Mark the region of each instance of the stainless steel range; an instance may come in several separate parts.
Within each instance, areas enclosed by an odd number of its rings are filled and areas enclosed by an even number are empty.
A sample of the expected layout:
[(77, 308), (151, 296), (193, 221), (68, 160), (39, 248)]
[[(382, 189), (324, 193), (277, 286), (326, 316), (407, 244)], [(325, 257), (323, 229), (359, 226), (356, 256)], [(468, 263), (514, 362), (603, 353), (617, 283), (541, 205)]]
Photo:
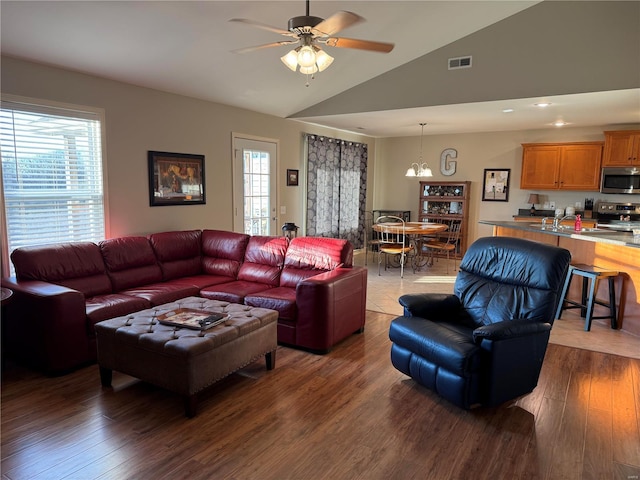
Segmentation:
[(640, 228), (640, 203), (624, 203), (600, 202), (597, 207), (596, 213), (597, 217), (597, 227), (607, 228), (619, 231), (627, 231), (631, 232), (634, 228), (636, 229)]

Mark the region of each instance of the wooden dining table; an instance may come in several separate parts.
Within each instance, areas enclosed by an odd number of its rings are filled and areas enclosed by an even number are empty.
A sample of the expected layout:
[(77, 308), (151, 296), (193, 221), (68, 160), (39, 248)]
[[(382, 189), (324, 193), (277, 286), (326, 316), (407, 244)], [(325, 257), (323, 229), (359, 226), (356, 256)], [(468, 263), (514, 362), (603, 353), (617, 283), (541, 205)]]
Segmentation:
[(448, 225), (442, 223), (430, 222), (405, 222), (404, 227), (402, 223), (392, 222), (382, 222), (373, 224), (373, 231), (380, 232), (386, 231), (395, 234), (400, 234), (404, 233), (408, 238), (412, 251), (410, 255), (412, 266), (414, 270), (431, 265), (432, 260), (425, 254), (423, 246), (426, 242), (425, 237), (432, 236), (448, 229)]

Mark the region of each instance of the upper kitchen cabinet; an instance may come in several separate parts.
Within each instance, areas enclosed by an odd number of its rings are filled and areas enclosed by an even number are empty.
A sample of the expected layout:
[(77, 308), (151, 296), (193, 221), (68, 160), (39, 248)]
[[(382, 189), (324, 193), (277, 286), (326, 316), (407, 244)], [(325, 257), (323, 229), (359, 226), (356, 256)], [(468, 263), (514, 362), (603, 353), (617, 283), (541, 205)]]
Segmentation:
[(618, 166), (622, 167), (631, 166), (640, 166), (640, 130), (628, 130), (624, 131), (604, 131), (605, 139), (603, 161), (603, 166)]
[(603, 142), (577, 142), (575, 143), (548, 143), (522, 144), (523, 148), (522, 174), (520, 188), (534, 190), (565, 190), (598, 191), (600, 186), (600, 177), (603, 146)]

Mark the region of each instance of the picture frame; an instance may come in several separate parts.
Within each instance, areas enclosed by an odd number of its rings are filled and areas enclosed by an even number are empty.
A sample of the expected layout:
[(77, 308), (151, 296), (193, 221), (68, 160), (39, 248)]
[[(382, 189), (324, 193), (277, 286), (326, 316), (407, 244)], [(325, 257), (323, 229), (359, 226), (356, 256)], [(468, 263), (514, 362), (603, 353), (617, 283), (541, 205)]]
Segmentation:
[(510, 169), (484, 169), (484, 175), (482, 195), (482, 201), (497, 201), (508, 202), (510, 183)]
[(295, 169), (287, 169), (287, 186), (298, 186), (299, 184), (299, 170)]
[(195, 204), (206, 204), (205, 177), (205, 155), (188, 154), (154, 151), (148, 151), (149, 198), (150, 206), (194, 205)]

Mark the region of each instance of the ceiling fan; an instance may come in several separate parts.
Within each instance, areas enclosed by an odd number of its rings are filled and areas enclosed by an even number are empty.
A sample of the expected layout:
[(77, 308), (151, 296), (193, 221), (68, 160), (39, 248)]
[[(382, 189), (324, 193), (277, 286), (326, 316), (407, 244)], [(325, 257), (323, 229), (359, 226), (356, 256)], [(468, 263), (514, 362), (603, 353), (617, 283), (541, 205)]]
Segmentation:
[(332, 47), (357, 49), (384, 53), (388, 53), (394, 48), (394, 44), (374, 41), (363, 40), (333, 36), (344, 29), (355, 24), (365, 21), (363, 17), (349, 11), (338, 11), (326, 19), (309, 15), (309, 0), (306, 0), (306, 15), (293, 17), (288, 22), (288, 31), (255, 21), (239, 18), (234, 18), (229, 21), (239, 23), (273, 32), (291, 38), (290, 40), (284, 40), (267, 44), (234, 50), (233, 53), (245, 53), (271, 47), (300, 44), (281, 58), (284, 64), (294, 72), (299, 68), (300, 73), (311, 75), (324, 70), (333, 62), (333, 58), (321, 49), (317, 44), (322, 44)]

